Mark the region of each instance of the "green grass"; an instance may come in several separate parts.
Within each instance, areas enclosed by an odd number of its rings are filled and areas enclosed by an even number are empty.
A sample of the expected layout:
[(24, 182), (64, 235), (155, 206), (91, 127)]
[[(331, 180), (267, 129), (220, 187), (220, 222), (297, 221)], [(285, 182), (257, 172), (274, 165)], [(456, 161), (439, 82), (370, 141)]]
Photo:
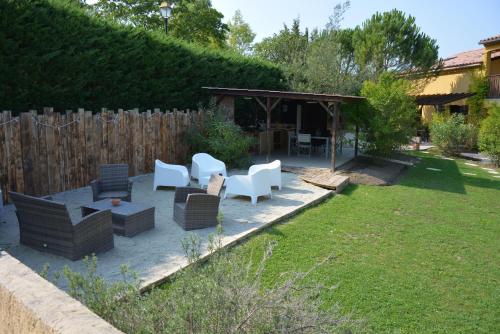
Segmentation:
[[(500, 180), (480, 168), (465, 165), (463, 160), (449, 161), (420, 153), (422, 162), (407, 172), (398, 185), (387, 187), (350, 185), (342, 194), (283, 223), (268, 229), (233, 250), (244, 260), (257, 260), (270, 240), (278, 243), (262, 277), (266, 286), (270, 286), (281, 279), (284, 272), (307, 271), (320, 261), (333, 254), (334, 260), (323, 265), (306, 279), (310, 282), (339, 286), (322, 296), (326, 304), (339, 303), (345, 312), (366, 320), (369, 328), (379, 333), (500, 333)], [(426, 167), (440, 168), (442, 172), (428, 171)], [(463, 172), (477, 173), (467, 177)]]

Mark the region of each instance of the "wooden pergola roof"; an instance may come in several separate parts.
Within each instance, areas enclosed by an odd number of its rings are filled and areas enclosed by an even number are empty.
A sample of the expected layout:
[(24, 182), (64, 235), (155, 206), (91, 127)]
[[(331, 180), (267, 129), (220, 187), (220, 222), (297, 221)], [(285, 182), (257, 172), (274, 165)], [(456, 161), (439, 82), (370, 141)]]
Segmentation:
[(466, 98), (473, 96), (476, 93), (449, 93), (447, 94), (437, 94), (421, 95), (415, 96), (416, 102), (419, 105), (442, 105), (446, 104)]
[(255, 89), (227, 88), (215, 87), (201, 87), (204, 89), (208, 90), (211, 95), (217, 95), (247, 97), (270, 98), (274, 98), (292, 100), (317, 101), (318, 102), (356, 102), (365, 99), (365, 97), (333, 94), (323, 94), (300, 92), (267, 90)]
[(271, 149), (270, 128), (271, 130), (271, 112), (282, 100), (297, 100), (309, 102), (316, 102), (332, 116), (332, 170), (334, 173), (336, 162), (337, 131), (339, 120), (341, 102), (358, 102), (364, 100), (364, 97), (333, 94), (323, 94), (300, 92), (253, 89), (230, 88), (214, 87), (201, 87), (207, 91), (212, 95), (217, 96), (216, 104), (226, 97), (245, 97), (255, 99), (258, 104), (266, 111), (267, 145), (267, 160), (269, 160)]

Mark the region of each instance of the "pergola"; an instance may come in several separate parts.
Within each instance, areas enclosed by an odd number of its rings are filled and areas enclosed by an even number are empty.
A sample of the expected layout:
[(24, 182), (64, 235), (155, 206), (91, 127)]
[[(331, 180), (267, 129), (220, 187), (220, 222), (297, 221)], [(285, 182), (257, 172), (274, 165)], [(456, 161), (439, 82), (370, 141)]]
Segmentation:
[[(332, 172), (335, 171), (336, 156), (337, 136), (339, 118), (341, 111), (340, 104), (350, 102), (358, 102), (364, 99), (364, 97), (333, 94), (321, 94), (301, 92), (279, 91), (252, 89), (226, 88), (216, 87), (201, 87), (207, 90), (212, 95), (216, 97), (216, 103), (224, 105), (232, 115), (229, 117), (234, 120), (234, 97), (253, 98), (263, 108), (266, 113), (267, 151), (267, 159), (269, 159), (271, 148), (270, 142), (271, 122), (271, 113), (281, 101), (291, 100), (317, 103), (332, 117), (332, 137), (331, 154)], [(355, 151), (357, 154), (358, 131), (356, 131), (356, 140)]]

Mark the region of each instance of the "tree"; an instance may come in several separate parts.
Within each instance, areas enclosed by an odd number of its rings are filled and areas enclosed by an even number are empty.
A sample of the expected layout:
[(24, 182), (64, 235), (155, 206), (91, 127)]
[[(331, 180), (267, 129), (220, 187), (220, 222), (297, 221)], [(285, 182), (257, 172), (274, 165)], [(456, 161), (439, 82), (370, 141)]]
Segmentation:
[(293, 22), (290, 29), (285, 23), (282, 30), (278, 33), (264, 39), (254, 47), (255, 54), (260, 57), (282, 66), (290, 86), (294, 89), (298, 89), (305, 84), (303, 69), (306, 63), (306, 58), (310, 44), (309, 33), (307, 27), (303, 33), (300, 29), (300, 21), (297, 17)]
[(374, 14), (371, 18), (364, 22), (361, 27), (356, 27), (353, 36), (353, 42), (356, 59), (362, 68), (370, 71), (374, 78), (386, 71), (409, 72), (415, 71), (424, 72), (432, 68), (438, 62), (438, 48), (436, 40), (421, 32), (419, 27), (415, 23), (415, 18), (411, 15), (407, 17), (404, 13), (395, 9), (389, 12), (379, 13)]
[(252, 50), (252, 44), (254, 40), (256, 35), (251, 29), (250, 25), (244, 21), (242, 16), (240, 10), (237, 10), (231, 21), (228, 24), (229, 32), (227, 40), (229, 47), (237, 51), (242, 54), (249, 54)]
[(417, 106), (413, 97), (409, 95), (411, 88), (410, 82), (407, 80), (386, 72), (380, 75), (377, 81), (365, 81), (361, 90), (361, 94), (367, 98), (367, 102), (366, 107), (368, 111), (364, 113), (365, 117), (364, 134), (368, 150), (376, 155), (387, 156), (392, 152), (409, 143), (411, 138), (415, 134), (416, 118), (418, 111)]
[(353, 29), (340, 29), (340, 24), (345, 12), (350, 6), (349, 1), (335, 6), (333, 14), (331, 15), (328, 23), (322, 31), (318, 32), (314, 38), (311, 38), (311, 44), (307, 56), (306, 65), (304, 68), (304, 74), (306, 78), (306, 84), (302, 90), (323, 93), (359, 94), (364, 77), (354, 58), (354, 47), (352, 44)]
[[(174, 0), (175, 7), (174, 13), (169, 22), (169, 34), (177, 38), (207, 46), (212, 46), (220, 48), (224, 46), (228, 29), (227, 25), (222, 22), (223, 16), (220, 12), (213, 8), (209, 0)], [(159, 5), (160, 1), (142, 0), (98, 0), (92, 7), (98, 15), (110, 18), (121, 23), (145, 28), (149, 30), (160, 29), (163, 27), (163, 20), (159, 13)]]

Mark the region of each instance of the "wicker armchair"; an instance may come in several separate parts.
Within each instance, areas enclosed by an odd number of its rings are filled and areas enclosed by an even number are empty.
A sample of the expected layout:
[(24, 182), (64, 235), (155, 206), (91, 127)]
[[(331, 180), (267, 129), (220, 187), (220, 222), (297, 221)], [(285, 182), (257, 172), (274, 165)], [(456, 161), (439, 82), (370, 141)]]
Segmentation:
[(225, 180), (223, 176), (213, 174), (211, 177), (208, 186), (206, 190), (197, 188), (183, 187), (176, 188), (174, 203), (174, 220), (185, 230), (199, 229), (216, 226), (218, 223), (217, 219), (220, 200), (220, 193)]
[(132, 187), (133, 183), (128, 178), (128, 164), (108, 164), (100, 166), (100, 179), (91, 182), (91, 186), (93, 194), (93, 201), (95, 202), (103, 199), (112, 198), (119, 198), (125, 201), (131, 202)]
[(53, 201), (49, 197), (38, 198), (17, 193), (10, 191), (10, 197), (15, 205), (20, 229), (20, 243), (38, 250), (62, 256), (74, 261), (82, 258), (86, 255), (107, 251), (114, 247), (111, 210), (100, 211), (87, 216), (76, 222), (72, 221), (65, 204)]

